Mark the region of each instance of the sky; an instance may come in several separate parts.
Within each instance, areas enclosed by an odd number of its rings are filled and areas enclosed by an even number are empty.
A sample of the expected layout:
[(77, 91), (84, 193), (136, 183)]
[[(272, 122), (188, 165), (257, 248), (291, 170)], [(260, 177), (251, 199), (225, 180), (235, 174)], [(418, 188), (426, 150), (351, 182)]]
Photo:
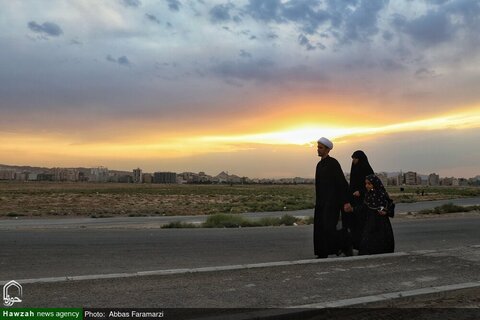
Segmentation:
[(345, 173), (350, 170), (352, 152), (360, 149), (366, 153), (375, 171), (411, 171), (469, 178), (480, 174), (480, 11), (480, 2), (467, 0), (309, 0), (250, 0), (246, 1), (170, 0), (75, 0), (0, 0), (0, 164), (55, 167), (102, 166), (118, 170), (130, 170), (139, 167), (144, 171), (205, 172), (214, 176), (222, 171), (253, 178), (313, 177), (317, 161), (316, 140), (324, 135), (335, 143), (330, 155), (339, 160)]

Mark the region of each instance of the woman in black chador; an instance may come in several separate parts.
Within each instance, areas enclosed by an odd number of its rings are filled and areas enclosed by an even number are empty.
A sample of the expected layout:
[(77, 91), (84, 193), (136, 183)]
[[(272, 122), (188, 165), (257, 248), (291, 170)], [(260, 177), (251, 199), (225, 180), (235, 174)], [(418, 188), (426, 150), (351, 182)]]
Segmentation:
[(349, 188), (350, 202), (353, 208), (357, 208), (360, 210), (355, 210), (354, 213), (342, 213), (342, 227), (348, 231), (351, 235), (352, 243), (354, 249), (358, 250), (365, 222), (365, 217), (362, 213), (361, 206), (363, 205), (366, 191), (365, 184), (365, 177), (374, 173), (366, 155), (363, 151), (357, 150), (352, 155), (352, 164), (350, 174), (350, 183)]
[(366, 176), (365, 183), (367, 191), (364, 200), (363, 211), (366, 216), (365, 226), (362, 235), (359, 252), (359, 255), (364, 255), (386, 253), (394, 252), (394, 237), (388, 213), (388, 207), (392, 202), (380, 179), (376, 175), (373, 174)]

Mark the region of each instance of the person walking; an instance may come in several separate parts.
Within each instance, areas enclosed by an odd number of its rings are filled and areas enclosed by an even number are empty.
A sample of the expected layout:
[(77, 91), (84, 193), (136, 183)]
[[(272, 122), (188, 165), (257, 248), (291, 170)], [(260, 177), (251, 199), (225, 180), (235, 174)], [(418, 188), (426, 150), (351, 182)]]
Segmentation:
[(314, 215), (314, 252), (317, 258), (327, 258), (329, 254), (338, 254), (341, 252), (348, 256), (352, 255), (352, 249), (351, 240), (346, 230), (337, 230), (337, 226), (339, 219), (341, 210), (352, 211), (351, 205), (348, 201), (348, 185), (341, 167), (337, 160), (329, 156), (329, 152), (333, 149), (333, 144), (329, 139), (322, 137), (317, 142), (317, 151), (318, 155), (321, 159), (316, 166), (315, 179), (315, 183), (316, 199)]
[(393, 230), (389, 218), (391, 207), (393, 203), (379, 178), (376, 175), (372, 174), (367, 176), (365, 181), (367, 192), (365, 196), (363, 208), (366, 216), (365, 226), (362, 235), (359, 251), (359, 255), (365, 255), (385, 253), (389, 253), (394, 252), (395, 244)]
[(350, 233), (352, 240), (353, 248), (359, 250), (360, 243), (366, 217), (365, 218), (364, 212), (361, 208), (364, 202), (365, 195), (367, 191), (365, 185), (365, 178), (369, 175), (374, 173), (366, 155), (362, 150), (357, 150), (352, 155), (352, 163), (350, 173), (349, 194), (350, 198), (350, 202), (353, 208), (353, 213), (342, 213), (342, 227), (346, 229)]

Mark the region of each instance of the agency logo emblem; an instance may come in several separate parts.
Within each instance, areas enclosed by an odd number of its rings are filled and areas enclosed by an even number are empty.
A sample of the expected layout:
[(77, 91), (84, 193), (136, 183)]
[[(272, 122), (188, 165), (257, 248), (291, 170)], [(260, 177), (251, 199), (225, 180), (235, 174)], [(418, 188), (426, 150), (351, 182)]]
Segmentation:
[(17, 282), (13, 280), (4, 285), (3, 290), (3, 297), (4, 305), (8, 307), (13, 305), (13, 304), (18, 302), (22, 302), (21, 297), (22, 299), (22, 286)]

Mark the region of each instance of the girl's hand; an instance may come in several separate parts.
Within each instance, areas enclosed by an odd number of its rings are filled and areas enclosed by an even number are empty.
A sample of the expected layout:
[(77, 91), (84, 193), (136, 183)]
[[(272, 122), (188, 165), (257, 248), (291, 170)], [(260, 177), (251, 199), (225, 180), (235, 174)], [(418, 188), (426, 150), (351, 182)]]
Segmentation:
[(377, 211), (379, 215), (383, 216), (387, 215), (387, 212), (382, 210), (378, 210), (380, 211)]
[(355, 191), (353, 194), (353, 196), (358, 197), (360, 197), (360, 192), (359, 191)]

